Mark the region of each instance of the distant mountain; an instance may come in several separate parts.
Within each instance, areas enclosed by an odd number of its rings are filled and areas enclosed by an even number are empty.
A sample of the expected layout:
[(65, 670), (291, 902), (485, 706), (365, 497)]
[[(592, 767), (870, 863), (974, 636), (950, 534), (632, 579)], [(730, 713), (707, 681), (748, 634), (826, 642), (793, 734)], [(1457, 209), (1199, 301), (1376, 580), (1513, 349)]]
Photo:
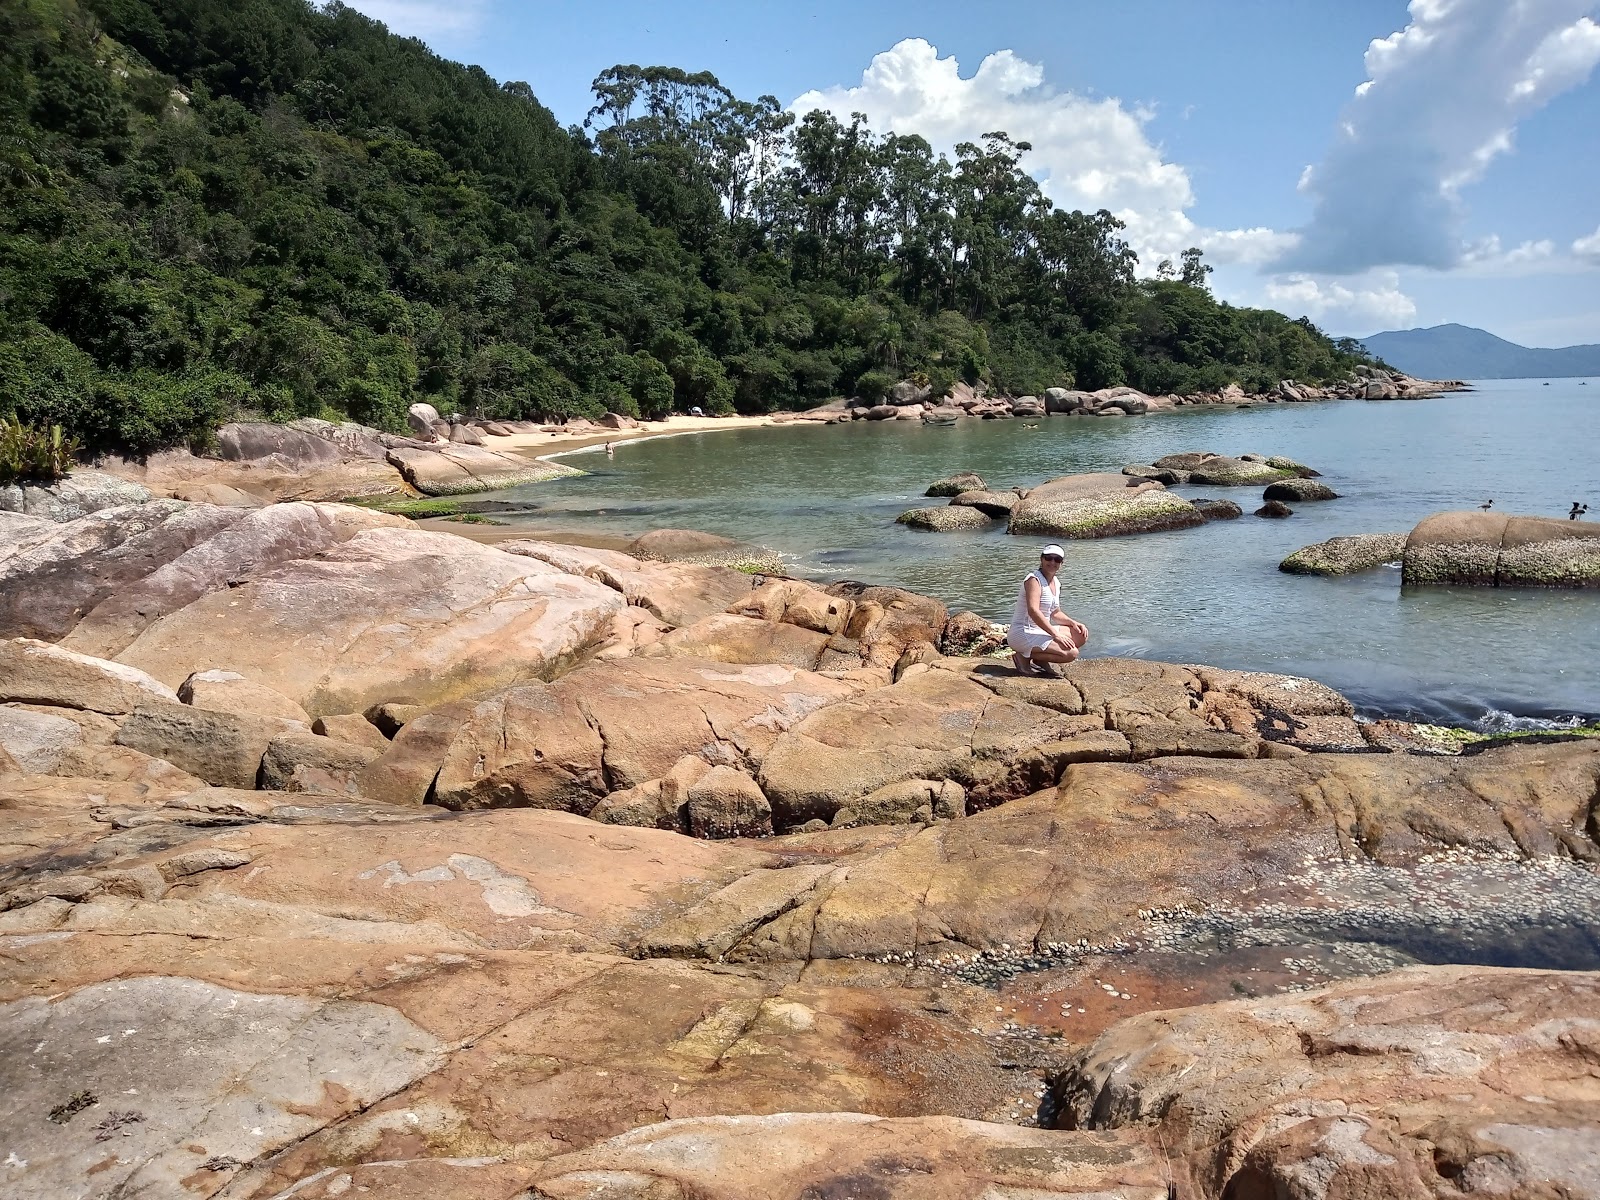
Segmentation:
[(1453, 324), (1434, 327), (1379, 333), (1362, 340), (1367, 349), (1390, 365), (1410, 375), (1426, 379), (1550, 378), (1600, 376), (1600, 345), (1583, 345), (1552, 349), (1522, 347), (1479, 329)]

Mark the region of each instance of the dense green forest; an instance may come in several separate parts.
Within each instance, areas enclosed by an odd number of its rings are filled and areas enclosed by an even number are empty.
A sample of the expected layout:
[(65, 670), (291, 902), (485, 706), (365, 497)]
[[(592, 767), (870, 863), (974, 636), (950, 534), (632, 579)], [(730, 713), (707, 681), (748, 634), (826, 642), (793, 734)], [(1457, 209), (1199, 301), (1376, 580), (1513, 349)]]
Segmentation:
[(349, 8), (276, 0), (0, 0), (0, 416), (63, 429), (89, 451), (139, 452), (199, 439), (234, 414), (343, 416), (397, 430), (411, 402), (504, 417), (661, 413), (690, 406), (749, 412), (809, 406), (837, 394), (875, 396), (902, 377), (923, 375), (938, 388), (961, 378), (1019, 395), (1057, 384), (1167, 392), (1341, 377), (1360, 359), (1356, 346), (1331, 341), (1307, 321), (1215, 301), (1198, 250), (1142, 281), (1114, 216), (1056, 210), (1017, 163), (1024, 146), (997, 132), (945, 159), (920, 138), (886, 135), (815, 112), (797, 121), (771, 97), (741, 101), (707, 74), (619, 65), (595, 80), (595, 106), (583, 127), (563, 130), (526, 83), (499, 84), (480, 69), (449, 63)]

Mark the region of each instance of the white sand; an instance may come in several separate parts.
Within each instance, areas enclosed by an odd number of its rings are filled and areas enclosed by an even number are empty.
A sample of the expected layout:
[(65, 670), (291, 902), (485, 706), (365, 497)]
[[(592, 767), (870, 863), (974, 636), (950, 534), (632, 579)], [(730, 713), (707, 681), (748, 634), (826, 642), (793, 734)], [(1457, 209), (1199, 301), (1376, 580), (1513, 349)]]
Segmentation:
[(487, 447), (496, 450), (532, 454), (538, 458), (603, 444), (607, 442), (616, 443), (643, 438), (766, 426), (775, 423), (771, 415), (714, 417), (674, 416), (658, 421), (640, 422), (637, 428), (612, 431), (606, 430), (575, 433), (539, 433), (504, 436), (484, 435)]

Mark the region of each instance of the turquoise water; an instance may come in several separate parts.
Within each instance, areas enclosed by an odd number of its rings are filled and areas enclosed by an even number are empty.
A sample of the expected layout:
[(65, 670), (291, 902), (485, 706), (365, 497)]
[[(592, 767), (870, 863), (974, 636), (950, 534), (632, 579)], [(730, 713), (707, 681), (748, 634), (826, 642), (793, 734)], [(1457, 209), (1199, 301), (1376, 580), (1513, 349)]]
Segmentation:
[(1067, 473), (1112, 470), (1184, 450), (1287, 455), (1319, 469), (1342, 499), (1298, 505), (1289, 520), (1259, 520), (1260, 488), (1178, 487), (1178, 495), (1231, 497), (1247, 512), (1240, 520), (1169, 533), (1067, 543), (1063, 605), (1092, 629), (1091, 651), (1310, 675), (1342, 690), (1369, 712), (1500, 725), (1600, 713), (1600, 592), (1457, 588), (1401, 589), (1394, 567), (1343, 579), (1294, 578), (1276, 570), (1278, 561), (1300, 546), (1347, 534), (1407, 530), (1431, 512), (1475, 507), (1490, 497), (1502, 512), (1559, 516), (1580, 499), (1600, 518), (1600, 381), (1485, 381), (1472, 393), (1409, 402), (1333, 402), (1114, 420), (1049, 418), (1030, 430), (1017, 421), (965, 421), (947, 429), (906, 422), (751, 429), (620, 443), (612, 460), (593, 449), (566, 458), (593, 474), (497, 494), (529, 510), (507, 518), (532, 529), (629, 535), (664, 527), (695, 528), (769, 546), (785, 554), (797, 575), (898, 584), (998, 620), (1007, 618), (1019, 579), (1036, 559), (1036, 542), (992, 532), (932, 535), (893, 524), (899, 512), (918, 505), (930, 481), (959, 470), (976, 470), (992, 486), (1029, 485)]

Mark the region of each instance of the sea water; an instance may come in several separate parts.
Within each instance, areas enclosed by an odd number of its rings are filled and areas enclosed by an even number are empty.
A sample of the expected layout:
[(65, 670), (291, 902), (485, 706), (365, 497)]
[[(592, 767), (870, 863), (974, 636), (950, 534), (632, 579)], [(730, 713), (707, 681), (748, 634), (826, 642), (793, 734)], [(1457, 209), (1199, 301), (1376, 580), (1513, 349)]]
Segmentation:
[(1262, 488), (1177, 487), (1177, 495), (1233, 499), (1246, 516), (1189, 530), (1066, 543), (1062, 605), (1092, 629), (1091, 652), (1307, 675), (1346, 692), (1365, 712), (1511, 729), (1600, 715), (1600, 591), (1450, 587), (1401, 588), (1397, 565), (1332, 579), (1285, 575), (1276, 565), (1298, 547), (1347, 534), (1407, 531), (1429, 513), (1493, 503), (1496, 512), (1564, 517), (1574, 501), (1587, 502), (1600, 521), (1600, 380), (1483, 381), (1473, 391), (1419, 401), (1283, 404), (1236, 410), (1195, 409), (1144, 418), (962, 421), (948, 428), (901, 422), (745, 429), (617, 443), (612, 459), (595, 449), (564, 458), (592, 474), (498, 494), (524, 510), (499, 519), (550, 532), (625, 535), (666, 527), (704, 530), (774, 548), (804, 577), (897, 584), (997, 620), (1007, 619), (1021, 577), (1036, 561), (1039, 539), (1009, 537), (1000, 521), (989, 531), (937, 534), (906, 529), (894, 517), (908, 508), (945, 502), (921, 497), (934, 478), (969, 469), (1001, 489), (1077, 472), (1112, 471), (1184, 450), (1285, 455), (1318, 469), (1339, 500), (1294, 504), (1293, 518), (1256, 519)]

